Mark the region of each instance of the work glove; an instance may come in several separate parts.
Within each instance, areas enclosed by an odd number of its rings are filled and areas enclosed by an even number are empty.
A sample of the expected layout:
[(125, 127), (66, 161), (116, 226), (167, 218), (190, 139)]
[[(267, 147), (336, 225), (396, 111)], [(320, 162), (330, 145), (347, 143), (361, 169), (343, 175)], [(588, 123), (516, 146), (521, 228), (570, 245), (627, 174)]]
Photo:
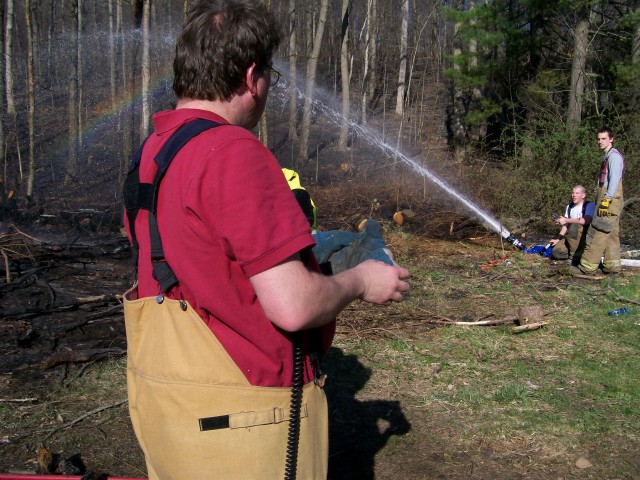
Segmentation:
[(603, 198), (597, 210), (597, 215), (601, 217), (608, 216), (609, 216), (609, 212), (608, 209), (611, 203), (612, 199), (607, 197)]

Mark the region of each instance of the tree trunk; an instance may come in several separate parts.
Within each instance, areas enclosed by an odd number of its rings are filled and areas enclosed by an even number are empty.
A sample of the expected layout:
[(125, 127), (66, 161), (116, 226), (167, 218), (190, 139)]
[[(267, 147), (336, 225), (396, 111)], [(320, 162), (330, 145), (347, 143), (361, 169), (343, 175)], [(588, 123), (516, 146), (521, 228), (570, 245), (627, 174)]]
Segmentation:
[(589, 38), (589, 11), (587, 7), (579, 8), (578, 17), (574, 33), (574, 50), (571, 69), (571, 81), (569, 97), (568, 114), (568, 123), (571, 128), (577, 127), (581, 121), (583, 100), (585, 89), (585, 73), (587, 58), (587, 53)]
[(371, 27), (371, 32), (369, 40), (369, 46), (370, 62), (368, 87), (368, 95), (369, 99), (373, 99), (374, 97), (377, 84), (377, 58), (378, 48), (377, 43), (378, 27), (377, 4), (377, 0), (370, 0), (371, 7), (370, 9), (369, 24)]
[[(452, 104), (448, 117), (451, 141), (453, 143), (454, 157), (455, 162), (459, 163), (463, 161), (465, 157), (466, 143), (466, 131), (464, 119), (465, 112), (464, 99), (464, 93), (461, 87), (457, 83), (455, 77), (451, 82)], [(453, 56), (458, 57), (462, 55), (462, 42), (459, 33), (462, 27), (462, 22), (457, 22), (454, 24), (453, 41)], [(460, 71), (460, 65), (454, 61), (453, 68), (456, 71)], [(457, 0), (458, 8), (463, 8), (461, 0)]]
[(114, 16), (113, 0), (108, 0), (109, 44), (109, 61), (110, 83), (110, 87), (111, 105), (114, 112), (116, 109), (116, 69), (115, 46)]
[(13, 89), (13, 36), (14, 14), (14, 0), (7, 0), (6, 7), (5, 30), (5, 45), (4, 49), (5, 59), (5, 89), (7, 108), (7, 113), (14, 116), (16, 115), (14, 94)]
[[(268, 127), (266, 110), (261, 117), (258, 125), (259, 129), (259, 137), (265, 147), (266, 146), (268, 149), (269, 142)], [(271, 11), (271, 0), (266, 0), (266, 6), (268, 11)]]
[(338, 150), (346, 150), (349, 131), (350, 103), (349, 69), (348, 50), (349, 20), (350, 0), (342, 0), (342, 17), (341, 40), (341, 53), (340, 57), (341, 75), (342, 101), (342, 111), (341, 128), (338, 143)]
[[(635, 28), (633, 32), (632, 45), (632, 62), (640, 62), (640, 23), (638, 23)], [(640, 8), (638, 5), (640, 2), (636, 2), (636, 11), (635, 9), (636, 14), (640, 14)]]
[(80, 5), (80, 0), (75, 0), (71, 2), (72, 13), (71, 17), (73, 26), (72, 36), (73, 42), (72, 48), (71, 73), (68, 86), (69, 91), (68, 112), (69, 123), (68, 154), (65, 178), (65, 183), (75, 180), (78, 166), (78, 153), (80, 150), (79, 138), (80, 134), (80, 112), (79, 108), (80, 102), (78, 97), (79, 85), (79, 71), (78, 64), (80, 45), (80, 36), (79, 31), (80, 27), (78, 10)]
[(29, 8), (31, 9), (30, 16), (30, 25), (32, 44), (33, 68), (34, 80), (38, 71), (41, 71), (40, 64), (41, 56), (39, 51), (40, 45), (40, 37), (38, 19), (37, 15), (38, 11), (38, 7), (37, 2), (31, 1), (29, 3)]
[(68, 153), (65, 177), (65, 183), (68, 183), (74, 180), (77, 174), (77, 158), (78, 154), (77, 133), (78, 120), (77, 119), (77, 84), (73, 72), (68, 83), (68, 128), (69, 132), (68, 139)]
[(78, 151), (81, 151), (83, 146), (83, 117), (82, 113), (83, 109), (83, 75), (82, 38), (81, 40), (83, 25), (82, 4), (83, 0), (76, 0), (76, 5), (77, 27), (76, 31), (77, 41), (76, 48), (77, 58), (76, 62), (77, 66), (77, 74), (76, 78), (77, 86), (77, 109), (78, 113), (77, 117), (78, 123), (77, 135)]
[(323, 38), (329, 0), (321, 0), (319, 18), (313, 42), (313, 48), (307, 63), (306, 82), (306, 95), (304, 101), (300, 148), (300, 155), (301, 159), (308, 159), (308, 142), (310, 130), (311, 118), (312, 99), (314, 95), (317, 65)]
[(33, 191), (35, 175), (35, 96), (34, 68), (33, 35), (32, 25), (31, 4), (31, 0), (25, 0), (25, 13), (27, 44), (27, 75), (28, 97), (28, 125), (29, 147), (29, 170), (27, 184), (27, 198), (33, 198)]
[(365, 20), (365, 47), (363, 55), (363, 72), (361, 94), (361, 121), (364, 126), (367, 122), (367, 106), (368, 86), (369, 68), (370, 46), (371, 48), (370, 40), (372, 32), (371, 23), (371, 18), (372, 0), (367, 0), (367, 10)]
[(289, 140), (294, 141), (298, 139), (297, 130), (297, 42), (297, 35), (298, 13), (295, 0), (289, 0), (288, 6), (289, 28), (289, 81), (290, 85), (289, 94), (289, 123), (288, 136)]
[(137, 46), (137, 36), (134, 35), (131, 44), (127, 43), (124, 32), (124, 19), (122, 9), (124, 0), (117, 0), (116, 21), (118, 28), (120, 42), (122, 94), (125, 103), (129, 108), (119, 110), (119, 122), (121, 126), (122, 136), (122, 150), (123, 174), (127, 167), (128, 161), (133, 152), (134, 132), (134, 119), (135, 109), (132, 102), (133, 94), (133, 68), (131, 59)]
[[(468, 125), (468, 142), (467, 146), (477, 145), (486, 134), (486, 119), (479, 124)], [(469, 51), (469, 70), (472, 75), (478, 68), (478, 57), (480, 53), (478, 49), (478, 41), (476, 36), (472, 36), (469, 41), (468, 49)], [(474, 84), (471, 88), (470, 95), (470, 107), (466, 110), (477, 111), (482, 111), (481, 101), (483, 97), (481, 88), (478, 84)], [(473, 12), (476, 7), (476, 1), (468, 1), (468, 11)], [(477, 24), (477, 18), (471, 18), (471, 24)]]
[[(5, 111), (4, 106), (4, 102), (0, 102), (0, 152), (4, 160), (3, 163), (2, 173), (0, 175), (0, 189), (4, 190), (4, 193), (7, 193), (8, 186), (7, 169), (7, 162), (5, 152), (4, 116)], [(4, 58), (4, 43), (0, 41), (0, 58)], [(0, 18), (3, 18), (4, 14), (4, 4), (0, 4)], [(3, 85), (4, 75), (4, 71), (0, 71), (0, 85)]]
[(140, 138), (143, 139), (148, 135), (149, 129), (150, 108), (149, 101), (150, 70), (149, 45), (150, 11), (151, 0), (143, 0), (142, 28), (142, 68), (141, 73), (142, 83), (141, 87), (142, 97), (142, 105), (140, 129)]
[(399, 115), (404, 115), (404, 104), (407, 68), (408, 36), (409, 12), (409, 0), (402, 0), (402, 20), (400, 40), (400, 62), (398, 78), (398, 87), (396, 101), (395, 113)]
[[(49, 84), (53, 83), (51, 68), (52, 56), (52, 48), (53, 40), (55, 32), (56, 20), (56, 8), (57, 4), (56, 0), (51, 2), (50, 17), (50, 23), (48, 31), (47, 46), (47, 67), (46, 71)], [(56, 84), (57, 82), (57, 76), (56, 78)]]

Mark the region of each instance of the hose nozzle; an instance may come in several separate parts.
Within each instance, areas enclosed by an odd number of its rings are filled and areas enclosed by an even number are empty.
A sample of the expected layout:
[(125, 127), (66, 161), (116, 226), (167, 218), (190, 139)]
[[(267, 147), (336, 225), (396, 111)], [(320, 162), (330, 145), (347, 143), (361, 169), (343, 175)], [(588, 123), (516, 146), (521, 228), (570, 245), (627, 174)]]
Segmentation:
[(521, 241), (516, 238), (515, 234), (509, 232), (508, 236), (504, 236), (505, 240), (510, 243), (515, 247), (521, 250), (525, 250), (527, 248), (526, 247)]

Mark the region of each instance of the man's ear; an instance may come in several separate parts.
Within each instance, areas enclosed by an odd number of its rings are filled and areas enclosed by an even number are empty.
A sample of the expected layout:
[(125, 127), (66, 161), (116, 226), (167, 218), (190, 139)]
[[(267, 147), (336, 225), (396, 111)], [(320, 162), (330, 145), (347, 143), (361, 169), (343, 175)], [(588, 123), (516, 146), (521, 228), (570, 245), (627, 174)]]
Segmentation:
[(245, 81), (248, 90), (254, 97), (257, 93), (257, 86), (258, 80), (260, 76), (260, 73), (257, 68), (255, 63), (252, 63), (247, 69), (245, 75), (246, 76)]

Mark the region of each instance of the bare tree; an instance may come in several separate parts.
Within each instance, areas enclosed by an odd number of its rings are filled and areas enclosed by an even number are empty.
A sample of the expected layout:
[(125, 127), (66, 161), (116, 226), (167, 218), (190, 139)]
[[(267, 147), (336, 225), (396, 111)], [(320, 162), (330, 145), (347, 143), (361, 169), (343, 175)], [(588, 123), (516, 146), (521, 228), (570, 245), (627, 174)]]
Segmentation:
[(69, 133), (68, 140), (68, 153), (65, 178), (65, 184), (75, 179), (77, 173), (78, 161), (80, 126), (81, 122), (80, 117), (79, 83), (79, 66), (78, 66), (80, 43), (80, 29), (81, 25), (77, 11), (80, 0), (72, 0), (71, 6), (72, 10), (72, 22), (73, 26), (72, 39), (73, 40), (72, 51), (71, 71), (68, 86), (68, 118), (69, 122), (68, 129)]
[(109, 61), (110, 83), (111, 106), (115, 111), (116, 103), (116, 65), (115, 42), (114, 8), (113, 1), (115, 0), (108, 0), (109, 32)]
[[(260, 117), (258, 128), (259, 128), (259, 137), (264, 145), (268, 147), (269, 143), (268, 127), (267, 120), (267, 115), (265, 114)], [(271, 11), (271, 0), (266, 0), (266, 6), (269, 11)]]
[(582, 118), (583, 100), (585, 89), (585, 71), (587, 60), (587, 52), (589, 40), (589, 8), (583, 4), (577, 11), (577, 20), (574, 32), (574, 45), (571, 69), (571, 81), (569, 97), (568, 114), (568, 124), (571, 129), (579, 124)]
[[(0, 188), (4, 189), (6, 194), (8, 181), (7, 176), (7, 164), (5, 152), (5, 144), (4, 121), (4, 102), (0, 102), (0, 152), (4, 159), (3, 167), (3, 171), (0, 175)], [(0, 42), (0, 58), (3, 58), (4, 54), (4, 46), (3, 42)], [(2, 18), (4, 11), (4, 5), (0, 3), (0, 18)], [(0, 85), (2, 84), (4, 73), (4, 71), (0, 71)]]
[(29, 158), (28, 165), (29, 165), (26, 196), (30, 199), (33, 195), (33, 191), (35, 176), (35, 93), (34, 70), (33, 31), (32, 27), (31, 0), (25, 0), (25, 16), (27, 40), (27, 78), (28, 104)]
[(319, 17), (313, 41), (313, 48), (307, 62), (306, 81), (306, 96), (304, 101), (300, 148), (300, 158), (308, 159), (308, 141), (310, 132), (312, 99), (314, 94), (318, 59), (320, 53), (326, 20), (329, 0), (321, 0), (320, 7)]
[(370, 28), (370, 33), (368, 47), (370, 58), (369, 79), (368, 84), (369, 100), (374, 97), (377, 84), (377, 73), (378, 67), (377, 63), (378, 53), (378, 41), (377, 43), (378, 27), (379, 22), (378, 19), (377, 0), (370, 0), (370, 8), (368, 16), (368, 24)]
[[(117, 0), (116, 9), (116, 29), (119, 34), (120, 42), (121, 81), (122, 93), (125, 103), (131, 107), (119, 111), (119, 124), (121, 128), (122, 136), (122, 165), (121, 172), (123, 172), (128, 160), (133, 153), (134, 131), (134, 110), (132, 102), (133, 94), (133, 57), (137, 44), (137, 36), (134, 36), (133, 46), (127, 45), (124, 27), (123, 5), (126, 0)], [(140, 27), (137, 22), (137, 12), (134, 7), (133, 14), (136, 29)]]
[(14, 16), (14, 0), (7, 0), (6, 6), (5, 27), (5, 44), (4, 48), (5, 60), (5, 89), (7, 108), (7, 113), (14, 116), (16, 115), (13, 82), (13, 38)]
[(83, 120), (82, 116), (83, 104), (83, 59), (82, 42), (83, 18), (82, 12), (83, 4), (83, 0), (75, 0), (76, 11), (75, 12), (77, 27), (75, 33), (77, 38), (76, 49), (76, 54), (77, 58), (76, 62), (77, 70), (76, 74), (77, 90), (77, 109), (78, 113), (77, 118), (78, 122), (77, 139), (79, 151), (82, 149), (83, 143)]
[(406, 79), (408, 58), (407, 57), (408, 50), (409, 0), (402, 0), (401, 30), (400, 39), (400, 63), (398, 77), (398, 85), (396, 101), (395, 113), (399, 115), (404, 115), (404, 109), (405, 85)]
[[(466, 146), (466, 130), (464, 116), (465, 116), (464, 95), (463, 91), (454, 78), (451, 85), (452, 95), (452, 103), (451, 110), (449, 114), (449, 125), (451, 137), (451, 141), (454, 149), (454, 158), (457, 163), (464, 161)], [(460, 57), (462, 53), (462, 41), (460, 33), (463, 25), (461, 21), (456, 21), (453, 27), (453, 57)], [(453, 65), (453, 70), (457, 72), (461, 70), (459, 63), (454, 60)], [(456, 0), (456, 7), (463, 10), (463, 0)]]
[(342, 107), (342, 112), (341, 127), (338, 142), (338, 149), (342, 150), (346, 149), (349, 130), (350, 104), (350, 88), (349, 84), (350, 74), (348, 54), (349, 20), (350, 0), (342, 0), (342, 12), (341, 43), (340, 65), (341, 71)]
[(140, 137), (144, 138), (148, 135), (149, 129), (150, 108), (149, 101), (150, 69), (149, 46), (150, 11), (151, 0), (143, 0), (142, 29), (142, 68), (141, 72), (142, 84), (142, 106), (140, 130)]
[(290, 85), (289, 94), (289, 121), (288, 138), (293, 141), (298, 139), (297, 130), (297, 51), (297, 37), (298, 11), (296, 7), (296, 0), (288, 0), (288, 7), (289, 33), (289, 81)]
[[(634, 29), (633, 33), (632, 44), (632, 60), (635, 62), (640, 62), (640, 23), (638, 23)], [(636, 1), (634, 7), (633, 7), (636, 14), (640, 14), (640, 1)]]
[(373, 96), (373, 90), (371, 86), (375, 81), (375, 63), (376, 53), (375, 30), (376, 0), (367, 0), (367, 10), (365, 20), (365, 47), (363, 55), (363, 70), (361, 100), (361, 120), (363, 124), (367, 123), (368, 98)]
[(56, 23), (56, 10), (57, 4), (56, 0), (51, 2), (50, 17), (50, 22), (48, 31), (47, 46), (47, 68), (46, 70), (49, 81), (52, 81), (51, 76), (51, 64), (53, 56), (52, 53), (52, 46)]
[[(473, 36), (469, 39), (468, 46), (469, 60), (468, 67), (470, 72), (477, 71), (479, 66), (478, 59), (480, 53), (477, 38)], [(469, 126), (469, 139), (471, 143), (476, 143), (486, 135), (486, 119), (479, 124)], [(475, 84), (471, 87), (470, 96), (471, 105), (468, 109), (481, 111), (482, 92), (479, 84)], [(469, 12), (473, 12), (476, 8), (476, 0), (468, 0), (468, 8)], [(471, 26), (477, 23), (477, 19), (473, 16), (470, 21)]]

